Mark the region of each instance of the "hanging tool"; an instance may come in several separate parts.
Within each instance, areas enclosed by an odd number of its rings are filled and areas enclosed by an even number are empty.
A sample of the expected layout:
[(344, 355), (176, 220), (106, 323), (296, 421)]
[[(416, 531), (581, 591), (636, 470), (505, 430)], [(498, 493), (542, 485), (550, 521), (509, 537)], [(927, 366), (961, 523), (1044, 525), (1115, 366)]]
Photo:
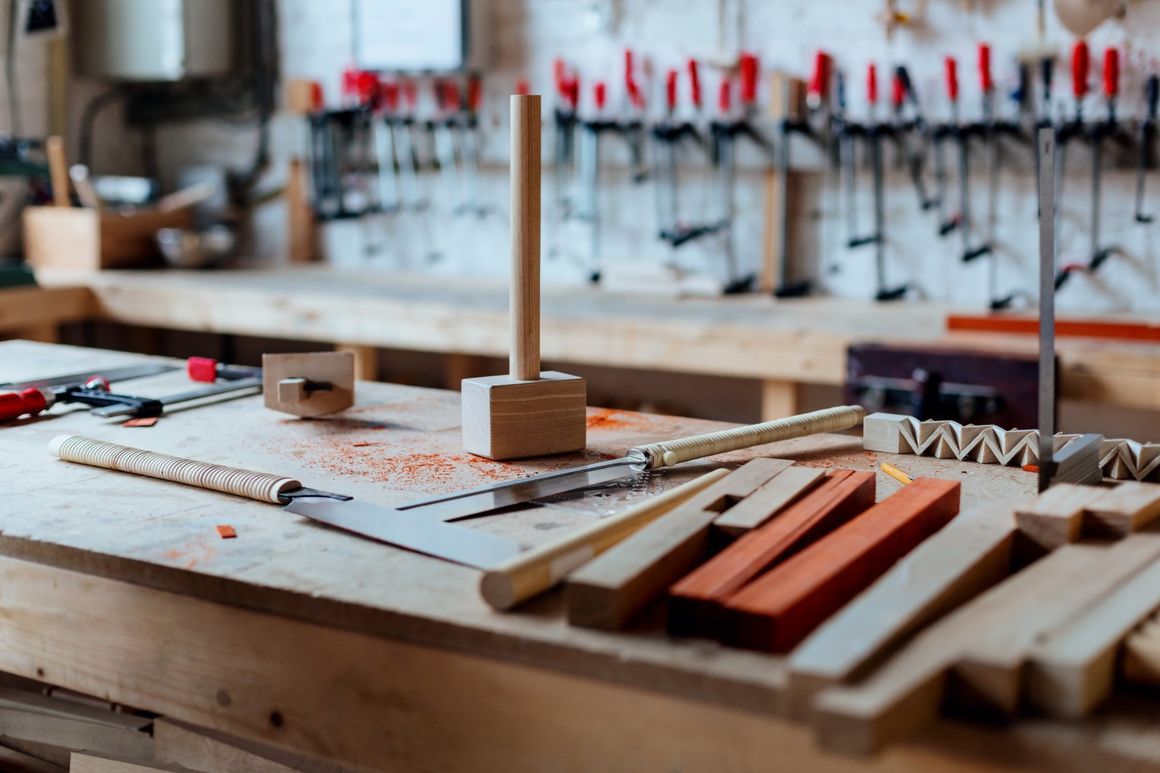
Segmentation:
[[(679, 209), (679, 150), (684, 143), (691, 142), (704, 149), (705, 141), (696, 125), (689, 121), (680, 121), (676, 119), (679, 77), (677, 70), (673, 69), (666, 72), (665, 85), (666, 118), (652, 126), (652, 134), (658, 156), (655, 167), (659, 237), (675, 249), (689, 242), (718, 230), (720, 225), (689, 225), (681, 221)], [(689, 59), (689, 70), (692, 82), (696, 84), (697, 62)], [(695, 108), (699, 108), (699, 84), (692, 88)]]
[[(1054, 193), (1056, 201), (1062, 201), (1066, 167), (1066, 149), (1069, 142), (1082, 135), (1085, 129), (1083, 117), (1083, 102), (1089, 89), (1088, 76), (1090, 65), (1090, 52), (1086, 42), (1080, 39), (1073, 47), (1071, 62), (1071, 75), (1072, 89), (1075, 107), (1073, 120), (1063, 122), (1057, 129), (1055, 137), (1055, 189)], [(1069, 262), (1064, 264), (1056, 274), (1055, 286), (1059, 290), (1074, 271), (1082, 270), (1083, 262)], [(1056, 219), (1060, 211), (1056, 208)]]
[[(1039, 69), (1041, 96), (1039, 112), (1035, 125), (1035, 132), (1047, 127), (1054, 126), (1052, 112), (1052, 93), (1054, 69), (1054, 59), (1050, 56), (1045, 56), (1039, 60)], [(1039, 152), (1033, 153), (1036, 179), (1039, 180), (1039, 169), (1040, 157)], [(1038, 199), (1037, 199), (1036, 217), (1039, 218)]]
[(468, 76), (466, 91), (466, 100), (456, 125), (460, 138), (462, 165), (461, 174), (464, 187), (464, 199), (455, 213), (469, 213), (481, 218), (487, 214), (488, 208), (481, 196), (481, 165), (479, 135), (479, 118), (482, 105), (482, 80), (478, 74), (473, 73)]
[(950, 113), (950, 120), (936, 128), (933, 134), (933, 144), (935, 167), (936, 193), (935, 197), (938, 216), (938, 235), (945, 237), (960, 225), (960, 216), (946, 214), (947, 192), (947, 164), (945, 156), (945, 145), (948, 140), (958, 140), (960, 135), (958, 96), (957, 61), (952, 57), (945, 57), (944, 62), (944, 77)]
[(426, 122), (425, 127), (432, 137), (441, 181), (442, 194), (453, 213), (459, 207), (456, 203), (460, 198), (462, 187), (459, 170), (459, 159), (456, 150), (453, 130), (456, 115), (460, 107), (459, 89), (452, 79), (435, 79), (432, 85), (436, 108), (436, 114)]
[[(982, 123), (978, 130), (982, 132), (988, 155), (989, 193), (987, 227), (988, 239), (981, 244), (972, 247), (970, 238), (969, 147), (970, 135), (974, 133), (973, 128), (963, 127), (961, 131), (960, 148), (961, 228), (963, 250), (961, 262), (968, 263), (978, 258), (992, 253), (996, 212), (998, 165), (998, 146), (995, 132), (994, 87), (990, 64), (990, 45), (983, 43), (978, 46), (978, 67), (982, 105)], [(995, 291), (994, 272), (991, 271), (990, 289), (993, 297)], [(991, 260), (991, 268), (995, 268), (995, 261)]]
[(578, 122), (579, 89), (580, 82), (578, 74), (571, 72), (563, 59), (556, 59), (554, 63), (554, 79), (556, 94), (554, 113), (554, 159), (553, 163), (554, 209), (557, 221), (569, 220), (573, 213), (572, 200), (576, 158), (575, 147), (575, 135)]
[[(894, 86), (893, 103), (895, 116), (894, 121), (895, 138), (900, 150), (900, 156), (904, 159), (922, 211), (928, 211), (937, 205), (935, 198), (928, 196), (924, 180), (924, 172), (929, 141), (929, 128), (923, 116), (917, 94), (907, 68), (899, 64), (894, 71), (893, 82)], [(904, 108), (908, 102), (911, 107), (912, 117), (904, 120)], [(912, 133), (917, 134), (920, 140), (918, 147), (909, 139)]]
[(592, 91), (595, 115), (582, 121), (582, 131), (579, 156), (582, 193), (582, 205), (579, 216), (588, 222), (590, 230), (589, 264), (589, 279), (594, 283), (599, 281), (601, 252), (599, 196), (600, 143), (602, 133), (614, 130), (617, 125), (606, 116), (607, 88), (605, 81), (595, 81)]
[(1160, 77), (1152, 75), (1147, 78), (1144, 89), (1146, 109), (1146, 114), (1139, 128), (1139, 142), (1135, 202), (1135, 222), (1146, 224), (1153, 222), (1153, 215), (1144, 213), (1145, 176), (1149, 166), (1160, 91)]
[(834, 120), (837, 125), (839, 162), (841, 169), (841, 186), (844, 192), (843, 207), (845, 211), (846, 231), (846, 243), (848, 248), (854, 248), (871, 242), (859, 235), (857, 212), (857, 145), (858, 139), (865, 136), (865, 126), (850, 120), (847, 111), (847, 94), (845, 73), (839, 70), (836, 74), (837, 112)]
[(380, 82), (381, 112), (374, 126), (374, 137), (379, 176), (379, 207), (381, 212), (391, 214), (399, 212), (401, 201), (401, 194), (394, 136), (393, 117), (397, 112), (399, 95), (397, 83), (389, 81)]

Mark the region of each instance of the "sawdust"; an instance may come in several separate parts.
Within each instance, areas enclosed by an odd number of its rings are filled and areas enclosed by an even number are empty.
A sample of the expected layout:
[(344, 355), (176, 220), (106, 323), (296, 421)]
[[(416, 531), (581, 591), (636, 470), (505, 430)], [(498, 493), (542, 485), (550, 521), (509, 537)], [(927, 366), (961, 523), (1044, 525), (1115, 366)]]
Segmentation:
[(587, 429), (605, 429), (638, 428), (643, 427), (645, 423), (631, 416), (612, 409), (593, 409), (587, 419)]

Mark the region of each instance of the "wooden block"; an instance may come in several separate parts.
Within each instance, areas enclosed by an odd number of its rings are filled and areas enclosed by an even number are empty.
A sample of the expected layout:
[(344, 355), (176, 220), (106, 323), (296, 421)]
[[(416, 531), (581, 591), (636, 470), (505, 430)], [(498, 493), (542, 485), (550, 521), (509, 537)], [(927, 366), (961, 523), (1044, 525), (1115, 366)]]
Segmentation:
[(1124, 643), (1122, 671), (1124, 680), (1133, 684), (1155, 687), (1160, 686), (1160, 615), (1152, 618), (1129, 636)]
[(462, 420), (464, 448), (471, 453), (497, 460), (537, 456), (582, 450), (586, 445), (586, 383), (583, 378), (553, 371), (540, 372), (540, 380), (518, 380), (505, 375), (467, 379), (462, 382)]
[(1119, 484), (1111, 490), (1101, 489), (1104, 493), (1088, 505), (1083, 524), (1083, 531), (1095, 534), (1109, 534), (1120, 536), (1139, 530), (1154, 521), (1160, 514), (1160, 484), (1144, 483), (1130, 481)]
[[(270, 409), (303, 417), (313, 417), (339, 412), (353, 405), (355, 376), (354, 355), (349, 352), (312, 352), (285, 354), (263, 354), (263, 391), (265, 406)], [(309, 382), (329, 385), (328, 389), (310, 389)]]
[[(671, 635), (715, 637), (720, 632), (722, 604), (742, 587), (764, 572), (873, 505), (875, 498), (875, 477), (873, 473), (838, 470), (828, 474), (824, 483), (776, 518), (739, 539), (675, 584), (669, 591), (668, 628)], [(745, 502), (759, 495), (762, 489), (758, 489)]]
[(814, 696), (826, 687), (859, 679), (925, 626), (1006, 578), (1010, 571), (1012, 547), (1017, 529), (1013, 512), (988, 506), (961, 514), (900, 561), (864, 593), (824, 623), (795, 650), (788, 661), (787, 709), (793, 716), (805, 719)]
[(904, 438), (903, 428), (911, 422), (910, 417), (895, 414), (873, 413), (865, 418), (863, 424), (863, 449), (869, 451), (904, 454), (910, 454), (914, 452), (910, 445)]
[(148, 758), (152, 752), (152, 738), (146, 733), (131, 728), (114, 726), (90, 721), (84, 718), (47, 713), (8, 706), (0, 706), (0, 737), (41, 743), (72, 749), (84, 749), (139, 758)]
[(70, 773), (190, 773), (190, 768), (153, 762), (146, 762), (141, 759), (102, 754), (89, 751), (76, 751), (71, 754)]
[(960, 482), (920, 478), (736, 592), (726, 602), (726, 642), (764, 651), (787, 652), (826, 619), (872, 583), (912, 549), (943, 526), (959, 512)]
[(696, 495), (664, 517), (653, 522), (571, 574), (566, 584), (567, 617), (570, 624), (612, 630), (621, 628), (651, 601), (659, 597), (678, 579), (708, 555), (710, 526), (718, 515), (740, 499), (748, 496), (784, 468), (783, 460), (754, 459), (709, 488)]
[(1027, 696), (1032, 705), (1051, 716), (1067, 719), (1078, 719), (1087, 715), (1111, 693), (1115, 677), (1117, 650), (1132, 630), (1160, 607), (1160, 563), (1154, 563), (1118, 587), (1083, 613), (1050, 633), (1036, 644), (1030, 654), (1027, 672)]
[(714, 523), (715, 527), (734, 537), (739, 537), (761, 525), (822, 481), (825, 470), (818, 468), (791, 466), (766, 483), (756, 492), (722, 514)]
[(157, 720), (154, 727), (155, 752), (153, 758), (156, 762), (182, 766), (200, 771), (244, 771), (248, 773), (344, 773), (355, 769), (338, 764), (314, 760), (295, 753), (166, 718)]
[(955, 686), (961, 689), (960, 701), (978, 704), (1011, 715), (1018, 707), (1026, 663), (1037, 640), (1081, 615), (1088, 608), (1101, 602), (1122, 584), (1160, 558), (1160, 535), (1139, 534), (1106, 547), (1094, 545), (1067, 545), (1069, 551), (1090, 548), (1070, 564), (1065, 563), (1052, 582), (1029, 593), (1008, 595), (998, 603), (993, 625), (981, 626), (965, 645), (954, 666)]
[(1104, 489), (1067, 483), (1062, 483), (1051, 487), (1031, 502), (1016, 509), (1016, 522), (1022, 532), (1047, 549), (1052, 550), (1065, 544), (1078, 541), (1080, 537), (1085, 509), (1104, 494)]

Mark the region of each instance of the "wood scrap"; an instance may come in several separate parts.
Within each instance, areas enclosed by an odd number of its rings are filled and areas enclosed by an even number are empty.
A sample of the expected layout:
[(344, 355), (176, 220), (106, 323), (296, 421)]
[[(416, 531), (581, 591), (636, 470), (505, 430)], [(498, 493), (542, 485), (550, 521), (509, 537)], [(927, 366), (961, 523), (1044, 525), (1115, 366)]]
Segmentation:
[(734, 537), (739, 537), (761, 525), (821, 482), (825, 473), (824, 469), (796, 466), (791, 466), (766, 483), (756, 492), (725, 512), (714, 521), (714, 527)]
[(138, 758), (104, 754), (86, 751), (77, 751), (72, 754), (69, 769), (71, 773), (189, 773), (190, 769), (179, 766), (153, 762)]
[(1160, 514), (1160, 484), (1150, 484), (1131, 481), (1120, 484), (1092, 503), (1087, 509), (1084, 525), (1085, 531), (1094, 534), (1108, 534), (1120, 536), (1139, 530), (1154, 521)]
[(79, 718), (47, 713), (4, 705), (0, 707), (0, 737), (41, 743), (72, 749), (85, 749), (146, 759), (152, 752), (152, 739), (147, 733), (128, 728), (99, 723)]
[(302, 755), (166, 718), (157, 720), (154, 727), (155, 750), (154, 757), (155, 762), (181, 766), (208, 773), (219, 771), (244, 771), (248, 773), (343, 773), (357, 769), (335, 763), (316, 761)]
[(69, 770), (67, 764), (62, 766), (15, 749), (0, 747), (0, 769), (8, 773), (62, 773)]
[(864, 593), (824, 623), (795, 650), (788, 661), (787, 709), (794, 717), (805, 718), (815, 695), (826, 687), (859, 679), (923, 627), (1008, 577), (1016, 528), (1013, 512), (986, 506), (958, 515), (949, 524), (901, 560)]
[(1053, 486), (1032, 501), (1016, 508), (1016, 521), (1021, 531), (1048, 550), (1053, 550), (1065, 544), (1075, 542), (1080, 538), (1086, 508), (1103, 497), (1106, 490), (1096, 487), (1064, 483)]
[(941, 528), (959, 512), (960, 482), (921, 478), (916, 480), (735, 593), (726, 602), (725, 641), (749, 648), (775, 652), (787, 652), (826, 619), (861, 592), (922, 541)]
[(619, 629), (708, 555), (710, 527), (714, 519), (740, 500), (750, 495), (784, 469), (784, 460), (754, 459), (689, 500), (661, 519), (654, 521), (571, 574), (566, 584), (566, 601), (569, 624), (609, 629)]
[(1124, 643), (1122, 673), (1125, 681), (1133, 684), (1154, 687), (1160, 686), (1160, 614), (1148, 620), (1129, 636)]
[(1160, 562), (1153, 563), (1094, 604), (1086, 611), (1045, 636), (1035, 645), (1028, 658), (1027, 696), (1031, 704), (1048, 715), (1068, 719), (1080, 719), (1088, 714), (1111, 693), (1115, 677), (1116, 657), (1119, 646), (1132, 630), (1160, 607)]
[[(670, 634), (678, 636), (715, 636), (720, 630), (720, 615), (723, 603), (750, 581), (873, 505), (875, 498), (875, 478), (873, 473), (836, 470), (827, 474), (825, 482), (777, 517), (739, 539), (675, 584), (669, 591), (668, 628)], [(778, 480), (778, 476), (747, 498), (743, 504), (758, 499), (765, 488)]]

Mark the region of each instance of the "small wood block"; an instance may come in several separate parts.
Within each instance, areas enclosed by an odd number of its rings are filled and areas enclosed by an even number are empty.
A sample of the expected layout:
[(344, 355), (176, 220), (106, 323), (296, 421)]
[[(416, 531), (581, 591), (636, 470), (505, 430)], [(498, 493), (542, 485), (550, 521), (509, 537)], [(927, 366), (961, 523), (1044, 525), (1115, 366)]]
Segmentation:
[(1150, 619), (1128, 637), (1124, 643), (1122, 673), (1124, 680), (1130, 683), (1155, 687), (1160, 685), (1160, 615)]
[[(1014, 714), (1019, 705), (1028, 658), (1038, 640), (1100, 605), (1109, 594), (1160, 557), (1160, 535), (1138, 534), (1108, 546), (1089, 544), (1064, 546), (1029, 568), (1038, 568), (1045, 564), (1055, 568), (1038, 587), (1006, 594), (995, 599), (990, 624), (980, 626), (966, 642), (954, 667), (960, 703), (974, 703), (1006, 715)], [(1052, 563), (1046, 563), (1062, 551), (1069, 556)]]
[(1026, 692), (1030, 703), (1048, 715), (1065, 719), (1079, 719), (1087, 715), (1111, 693), (1115, 677), (1117, 651), (1121, 642), (1142, 622), (1160, 607), (1160, 563), (1154, 563), (1127, 581), (1084, 613), (1072, 619), (1039, 641), (1030, 654)]
[(895, 414), (876, 413), (866, 416), (863, 422), (863, 450), (889, 453), (908, 454), (915, 453), (904, 437), (903, 428), (911, 422), (910, 417)]
[(763, 651), (787, 652), (826, 619), (882, 575), (903, 556), (950, 521), (959, 512), (960, 482), (920, 478), (808, 547), (732, 595), (726, 602), (725, 642)]
[(1022, 532), (1050, 551), (1065, 544), (1078, 541), (1081, 534), (1084, 512), (1089, 505), (1103, 496), (1106, 490), (1102, 488), (1065, 483), (1052, 486), (1030, 503), (1016, 509), (1016, 522)]
[(88, 751), (73, 751), (69, 769), (73, 773), (190, 773), (188, 768), (153, 762), (147, 762), (140, 759), (101, 754)]
[(850, 682), (863, 676), (920, 629), (1006, 578), (1010, 571), (1012, 547), (1017, 529), (1013, 512), (988, 506), (961, 514), (899, 562), (864, 593), (824, 623), (799, 646), (789, 658), (788, 709), (794, 717), (805, 719), (815, 694), (832, 685)]
[(766, 483), (756, 492), (722, 514), (714, 523), (715, 527), (734, 537), (739, 537), (760, 526), (822, 481), (825, 474), (824, 469), (796, 466), (791, 466)]
[(154, 761), (183, 766), (199, 771), (244, 771), (256, 773), (344, 773), (355, 769), (337, 763), (318, 761), (289, 751), (166, 718), (158, 718), (154, 724)]
[(708, 556), (710, 525), (719, 514), (737, 501), (749, 495), (784, 469), (784, 460), (754, 459), (718, 482), (581, 567), (569, 576), (566, 586), (567, 617), (570, 624), (613, 630), (621, 628), (651, 601), (661, 596), (674, 582)]
[(236, 529), (232, 525), (226, 524), (217, 524), (216, 529), (222, 539), (233, 539), (237, 537)]
[[(756, 577), (873, 505), (875, 498), (875, 477), (873, 473), (838, 470), (828, 474), (824, 483), (776, 518), (739, 539), (675, 584), (669, 591), (668, 630), (674, 636), (716, 636), (720, 631), (720, 613), (725, 600)], [(744, 501), (757, 497), (763, 489), (759, 489)]]
[[(354, 356), (349, 352), (310, 352), (312, 353), (263, 354), (263, 391), (265, 406), (270, 409), (303, 417), (312, 417), (336, 413), (351, 407), (354, 402)], [(306, 390), (306, 381), (330, 385), (330, 389)], [(295, 385), (298, 379), (303, 380), (301, 390)], [(284, 388), (282, 381), (290, 381)]]
[(1160, 516), (1160, 484), (1144, 483), (1131, 481), (1122, 483), (1110, 490), (1102, 489), (1103, 494), (1089, 504), (1083, 524), (1083, 531), (1095, 534), (1123, 536), (1139, 530)]
[(578, 451), (586, 448), (586, 383), (583, 378), (553, 371), (541, 372), (539, 380), (523, 381), (505, 375), (466, 379), (462, 383), (462, 420), (464, 449), (471, 453), (491, 459), (512, 459)]

